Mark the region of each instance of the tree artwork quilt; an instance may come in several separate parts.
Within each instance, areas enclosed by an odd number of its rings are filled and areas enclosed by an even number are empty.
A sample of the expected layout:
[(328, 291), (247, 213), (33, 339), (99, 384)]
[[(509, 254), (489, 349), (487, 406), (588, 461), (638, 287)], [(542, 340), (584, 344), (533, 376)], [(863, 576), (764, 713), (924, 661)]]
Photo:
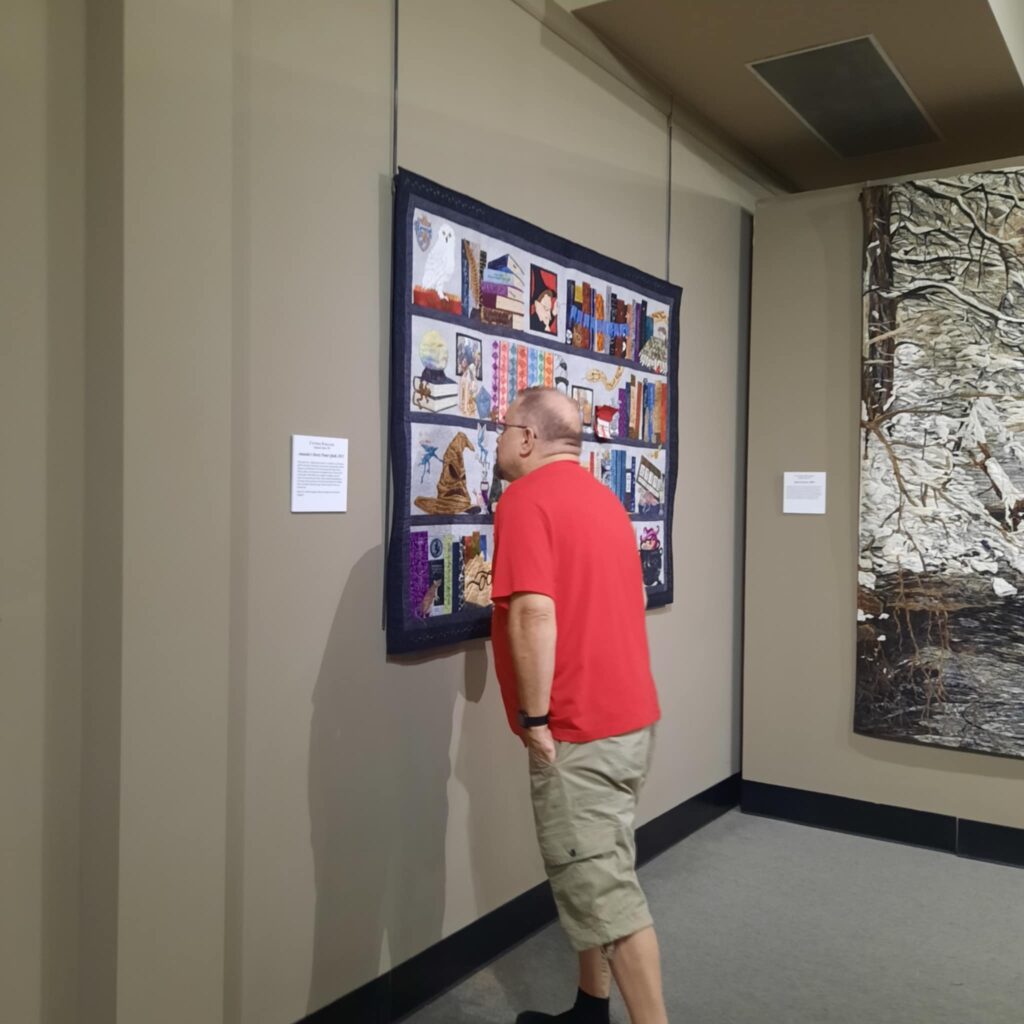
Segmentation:
[(864, 327), (861, 385), (859, 577), (855, 730), (875, 737), (1024, 758), (1024, 307), (1024, 169), (1008, 168), (953, 177), (870, 187), (862, 194), (865, 228)]
[(504, 485), (496, 474), (495, 449), (499, 426), (519, 391), (534, 386), (556, 387), (578, 402), (585, 436), (580, 464), (615, 492), (632, 520), (650, 607), (671, 603), (673, 585), (671, 531), (676, 472), (679, 313), (681, 289), (403, 170), (395, 178), (390, 445), (394, 486), (387, 574), (387, 652), (411, 652), (489, 634), (493, 516)]

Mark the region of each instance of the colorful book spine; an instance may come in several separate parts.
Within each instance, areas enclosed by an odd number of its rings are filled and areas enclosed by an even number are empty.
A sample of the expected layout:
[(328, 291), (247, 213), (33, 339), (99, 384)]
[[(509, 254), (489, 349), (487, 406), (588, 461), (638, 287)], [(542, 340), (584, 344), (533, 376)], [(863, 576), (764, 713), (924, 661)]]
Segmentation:
[(428, 532), (419, 530), (409, 532), (409, 611), (412, 616), (417, 618), (422, 616), (421, 605), (430, 585), (429, 552)]
[(522, 300), (524, 297), (524, 290), (520, 287), (508, 284), (485, 280), (481, 284), (481, 293), (485, 295), (491, 295)]
[(469, 281), (471, 304), (471, 309), (480, 307), (481, 290), (480, 270), (478, 261), (479, 253), (476, 246), (466, 240), (466, 250), (468, 255), (469, 269)]
[(593, 341), (591, 325), (593, 295), (591, 286), (589, 282), (584, 282), (583, 289), (583, 310), (585, 315), (584, 322), (584, 348), (589, 349), (593, 349)]
[(546, 351), (544, 359), (544, 386), (549, 388), (554, 386), (554, 354)]
[(563, 310), (564, 322), (564, 341), (566, 345), (573, 345), (573, 326), (571, 313), (574, 305), (575, 285), (574, 280), (567, 280), (566, 297)]
[[(516, 317), (522, 317), (523, 304), (521, 299), (511, 298), (499, 295), (485, 294), (483, 297), (483, 307), (489, 310), (495, 310), (509, 313)], [(514, 322), (510, 321), (506, 326), (514, 326)]]
[(463, 545), (458, 539), (454, 537), (451, 547), (452, 600), (452, 608), (454, 612), (460, 611), (464, 604), (464, 587), (463, 556), (464, 550)]
[[(574, 347), (581, 348), (586, 347), (585, 329), (579, 317), (576, 317), (573, 332), (572, 343)], [(583, 310), (584, 285), (580, 283), (576, 283), (574, 292), (573, 307), (581, 314)]]
[(528, 354), (526, 346), (520, 344), (517, 348), (517, 392), (524, 390), (528, 387), (529, 374), (528, 371)]
[(524, 319), (523, 315), (510, 310), (497, 308), (493, 306), (483, 305), (480, 311), (482, 321), (495, 326), (519, 330), (523, 330)]
[(482, 287), (488, 285), (501, 285), (511, 287), (522, 290), (523, 283), (523, 279), (509, 272), (492, 269), (489, 265), (482, 275)]
[(461, 261), (461, 309), (463, 317), (469, 317), (471, 310), (469, 258), (468, 258), (467, 248), (470, 243), (465, 239), (462, 246)]
[(509, 356), (508, 349), (510, 344), (506, 341), (501, 341), (497, 383), (499, 394), (499, 417), (503, 419), (507, 412), (510, 401), (508, 386), (508, 368)]
[(447, 534), (444, 538), (443, 545), (444, 577), (444, 597), (443, 610), (444, 614), (452, 614), (454, 582), (453, 577), (452, 534)]
[(506, 382), (508, 404), (510, 407), (518, 395), (517, 378), (517, 361), (518, 345), (511, 343), (508, 350), (508, 360), (506, 368)]
[(519, 277), (521, 280), (525, 278), (525, 274), (523, 268), (513, 256), (507, 253), (495, 259), (488, 264), (488, 268), (496, 271), (507, 272)]

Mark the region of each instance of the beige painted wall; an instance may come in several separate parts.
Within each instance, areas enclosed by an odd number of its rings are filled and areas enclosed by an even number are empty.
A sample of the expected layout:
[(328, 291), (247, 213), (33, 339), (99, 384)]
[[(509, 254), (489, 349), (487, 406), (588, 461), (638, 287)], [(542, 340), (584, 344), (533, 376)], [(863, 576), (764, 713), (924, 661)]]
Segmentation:
[[(859, 477), (858, 446), (861, 305), (859, 295), (862, 231), (856, 187), (763, 202), (756, 209), (751, 350), (743, 772), (752, 780), (1018, 827), (1024, 826), (1024, 762), (912, 746), (853, 735), (852, 722), (854, 693), (857, 523)], [(824, 518), (781, 515), (781, 479), (784, 470), (828, 471), (828, 513)]]
[(0, 1018), (15, 1021), (71, 1021), (75, 1006), (77, 971), (78, 756), (81, 689), (80, 667), (82, 463), (82, 189), (83, 185), (82, 22), (77, 3), (55, 0), (49, 5), (15, 0), (0, 15), (0, 120), (4, 134), (4, 156), (0, 163), (0, 309), (4, 310), (0, 340), (0, 815)]
[[(388, 663), (381, 624), (385, 498), (393, 25), (391, 4), (206, 0), (104, 4), (51, 0), (48, 9), (21, 2), (2, 66), (21, 93), (1, 194), (8, 236), (26, 239), (3, 278), (17, 331), (5, 332), (3, 466), (12, 487), (0, 491), (4, 568), (0, 576), (5, 820), (18, 824), (2, 851), (17, 889), (0, 922), (4, 971), (0, 1017), (30, 1022), (293, 1022), (542, 881), (519, 748), (504, 726), (487, 643)], [(683, 283), (682, 448), (676, 524), (677, 603), (648, 619), (665, 716), (644, 821), (738, 770), (738, 596), (747, 224), (758, 188), (677, 129), (671, 147), (665, 117), (508, 0), (407, 0), (399, 16), (399, 163), (653, 272)], [(292, 516), (288, 510), (288, 436), (294, 432), (346, 435), (351, 443), (350, 511), (342, 516)], [(665, 237), (671, 183), (672, 238)]]
[(223, 1011), (224, 987), (231, 481), (232, 249), (233, 5), (230, 0), (124, 0), (124, 342), (123, 577), (117, 1011), (119, 1021), (216, 1021)]
[(46, 13), (30, 0), (23, 0), (6, 11), (0, 49), (2, 120), (8, 140), (0, 202), (4, 238), (21, 240), (21, 245), (3, 245), (0, 303), (5, 311), (0, 382), (0, 459), (4, 482), (0, 495), (0, 536), (4, 537), (0, 570), (0, 653), (3, 669), (3, 713), (0, 717), (0, 780), (4, 825), (0, 871), (8, 911), (0, 915), (0, 966), (4, 1004), (16, 1019), (38, 1020), (41, 1000), (43, 805), (43, 764), (45, 744), (46, 517), (47, 269), (46, 220)]

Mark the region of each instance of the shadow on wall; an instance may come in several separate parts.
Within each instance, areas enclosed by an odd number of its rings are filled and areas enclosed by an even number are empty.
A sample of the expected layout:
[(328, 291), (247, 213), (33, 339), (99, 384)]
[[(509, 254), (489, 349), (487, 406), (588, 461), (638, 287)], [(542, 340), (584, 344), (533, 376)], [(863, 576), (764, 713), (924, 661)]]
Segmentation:
[(317, 900), (309, 1012), (315, 1011), (441, 939), (445, 905), (445, 843), (448, 815), (449, 752), (458, 681), (438, 657), (387, 662), (379, 617), (383, 551), (380, 545), (365, 554), (352, 568), (334, 619), (314, 692), (310, 743), (309, 802)]
[(533, 821), (529, 793), (527, 757), (519, 740), (513, 736), (505, 724), (503, 705), (495, 693), (495, 700), (483, 700), (491, 662), (487, 643), (481, 640), (465, 646), (464, 693), (460, 732), (454, 757), (452, 785), (464, 788), (467, 811), (464, 834), (467, 862), (473, 885), (474, 907), (482, 914), (500, 906), (520, 892), (510, 890), (509, 874), (518, 874), (523, 856), (532, 859), (540, 872), (540, 861), (532, 830)]

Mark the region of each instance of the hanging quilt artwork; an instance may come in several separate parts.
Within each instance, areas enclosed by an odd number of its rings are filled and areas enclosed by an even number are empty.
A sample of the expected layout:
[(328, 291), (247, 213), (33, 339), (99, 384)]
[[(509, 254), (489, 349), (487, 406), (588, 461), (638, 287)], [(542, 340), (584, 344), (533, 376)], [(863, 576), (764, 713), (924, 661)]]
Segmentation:
[(861, 470), (855, 730), (875, 737), (1024, 758), (1024, 294), (1024, 168), (1007, 168), (961, 176), (870, 187), (862, 195), (865, 228), (864, 325), (861, 385)]
[(507, 409), (521, 390), (536, 386), (555, 387), (578, 402), (584, 435), (581, 465), (615, 492), (632, 520), (650, 608), (671, 603), (673, 585), (671, 531), (676, 472), (677, 383), (680, 289), (403, 170), (395, 177), (390, 444), (394, 487), (387, 576), (387, 652), (404, 653), (489, 635), (493, 514), (503, 486), (496, 472), (495, 442)]

